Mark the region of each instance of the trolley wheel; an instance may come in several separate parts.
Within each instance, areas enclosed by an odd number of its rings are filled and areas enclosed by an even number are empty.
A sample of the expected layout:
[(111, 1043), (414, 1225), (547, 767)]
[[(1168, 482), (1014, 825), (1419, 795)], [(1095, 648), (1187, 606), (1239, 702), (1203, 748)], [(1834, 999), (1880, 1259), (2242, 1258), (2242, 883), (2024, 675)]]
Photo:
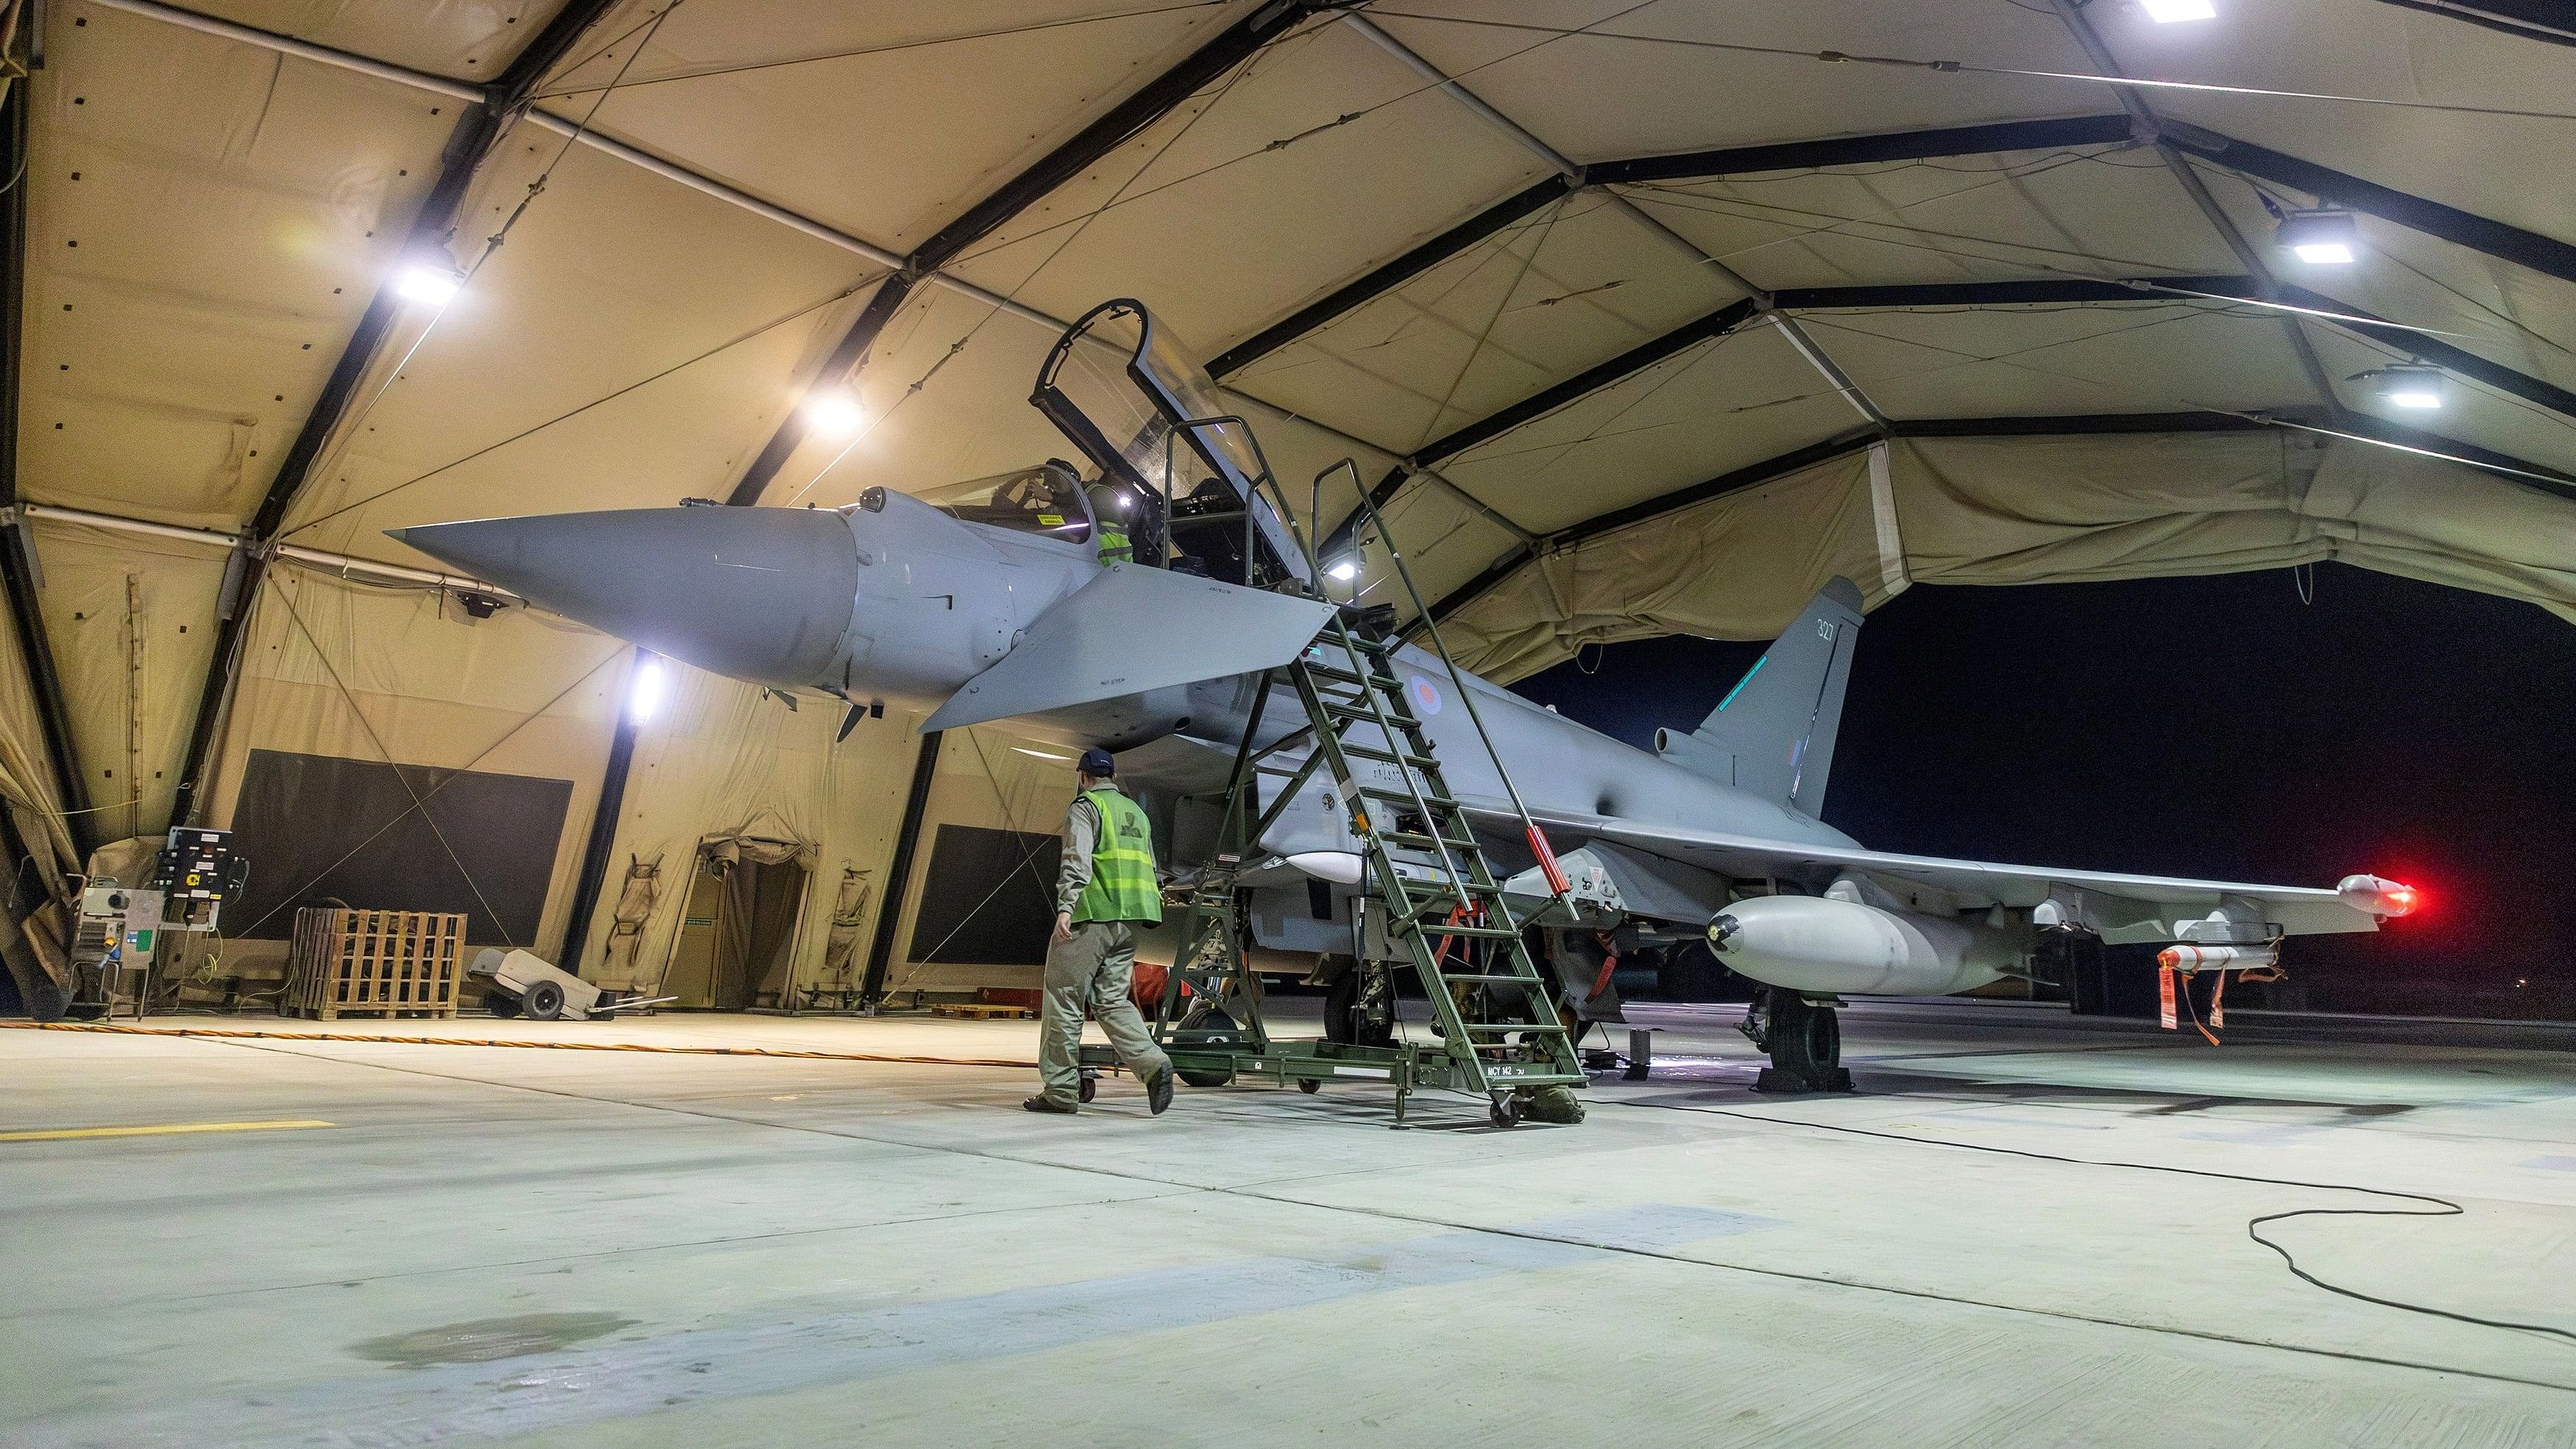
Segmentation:
[(1081, 1102), (1086, 1104), (1095, 1100), (1097, 1093), (1097, 1076), (1087, 1072), (1081, 1076), (1078, 1091), (1078, 1097)]
[(1214, 1071), (1176, 1070), (1180, 1081), (1195, 1088), (1220, 1088), (1230, 1085), (1235, 1078), (1232, 1070)]
[(532, 985), (524, 995), (522, 1003), (526, 1015), (533, 1020), (550, 1021), (559, 1018), (564, 1002), (563, 992), (560, 985), (552, 981), (539, 981)]
[(1489, 1107), (1489, 1117), (1495, 1126), (1505, 1128), (1515, 1127), (1521, 1119), (1521, 1105), (1516, 1095), (1504, 1094), (1493, 1099)]
[(521, 1004), (517, 997), (500, 991), (487, 991), (482, 998), (482, 1005), (492, 1016), (500, 1018), (514, 1018), (521, 1014)]
[(1320, 1079), (1308, 1078), (1298, 1080), (1298, 1089), (1303, 1093), (1311, 1095), (1320, 1092)]

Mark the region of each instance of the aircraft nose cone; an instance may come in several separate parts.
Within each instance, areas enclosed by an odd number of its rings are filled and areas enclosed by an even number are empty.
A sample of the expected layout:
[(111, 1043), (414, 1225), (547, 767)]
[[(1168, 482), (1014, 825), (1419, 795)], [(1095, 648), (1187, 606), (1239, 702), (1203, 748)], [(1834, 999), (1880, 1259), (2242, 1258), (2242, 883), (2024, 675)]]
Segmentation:
[(820, 682), (849, 629), (860, 571), (849, 523), (840, 513), (822, 510), (700, 506), (489, 519), (391, 529), (388, 534), (448, 564), (591, 627), (714, 672), (767, 684), (796, 687)]

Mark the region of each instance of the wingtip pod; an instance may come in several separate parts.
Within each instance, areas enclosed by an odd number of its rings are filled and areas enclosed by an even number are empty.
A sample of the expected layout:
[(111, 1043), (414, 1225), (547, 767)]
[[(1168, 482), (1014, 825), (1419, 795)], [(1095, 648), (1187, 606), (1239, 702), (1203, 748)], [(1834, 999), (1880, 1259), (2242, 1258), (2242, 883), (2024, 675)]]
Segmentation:
[(2347, 905), (2371, 915), (2383, 918), (2395, 918), (2409, 915), (2422, 908), (2425, 902), (2424, 893), (2416, 887), (2368, 874), (2354, 874), (2338, 882), (2337, 894)]

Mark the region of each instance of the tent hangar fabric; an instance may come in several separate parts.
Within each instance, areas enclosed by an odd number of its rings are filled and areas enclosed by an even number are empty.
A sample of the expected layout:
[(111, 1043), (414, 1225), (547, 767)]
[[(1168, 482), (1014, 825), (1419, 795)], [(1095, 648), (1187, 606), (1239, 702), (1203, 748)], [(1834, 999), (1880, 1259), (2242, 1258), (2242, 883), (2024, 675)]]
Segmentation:
[[(793, 842), (809, 866), (791, 952), (799, 982), (922, 990), (1008, 979), (1012, 964), (938, 960), (922, 890), (950, 825), (949, 872), (1055, 828), (1064, 767), (993, 727), (950, 733), (925, 756), (910, 719), (862, 720), (672, 666), (441, 571), (384, 530), (491, 514), (717, 502), (823, 507), (1005, 471), (1066, 451), (1025, 397), (1063, 318), (1134, 295), (1222, 379), (1296, 497), (1334, 465), (1309, 527), (1387, 596), (1385, 540), (1351, 521), (1366, 486), (1466, 663), (1511, 680), (1601, 641), (1673, 631), (1766, 638), (1825, 577), (1851, 576), (1872, 606), (1916, 582), (1996, 584), (2232, 571), (2332, 559), (2576, 613), (2576, 45), (2517, 6), (2286, 0), (2164, 26), (2130, 3), (1947, 6), (1610, 3), (1015, 0), (853, 8), (777, 0), (525, 0), (490, 6), (345, 5), (314, 0), (57, 0), (7, 4), (11, 357), (1, 570), (14, 625), (0, 654), (0, 793), (24, 879), (52, 879), (97, 846), (193, 819), (252, 831), (333, 815), (259, 868), (274, 909), (423, 860), (493, 933), (646, 990), (670, 952), (700, 841), (737, 835)], [(2312, 265), (2274, 243), (2280, 217), (2320, 209), (2348, 215), (2351, 262)], [(799, 403), (820, 390), (856, 400), (854, 430), (812, 428)], [(2388, 368), (2431, 368), (2443, 407), (2402, 407)], [(644, 664), (668, 672), (659, 709), (620, 727)], [(231, 959), (255, 978), (284, 947), (256, 932)], [(11, 922), (60, 927), (22, 887)]]

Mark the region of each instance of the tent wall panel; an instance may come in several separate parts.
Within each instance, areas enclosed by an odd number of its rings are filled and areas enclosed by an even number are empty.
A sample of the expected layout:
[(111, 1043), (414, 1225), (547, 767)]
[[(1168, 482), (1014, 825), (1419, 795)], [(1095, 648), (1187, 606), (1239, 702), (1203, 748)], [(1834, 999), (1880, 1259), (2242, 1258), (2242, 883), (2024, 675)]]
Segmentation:
[[(1821, 581), (1839, 571), (1858, 581), (1871, 608), (1908, 582), (1996, 585), (2206, 574), (2283, 567), (2326, 559), (2528, 601), (2576, 621), (2576, 502), (2460, 465), (2345, 441), (2312, 441), (2276, 431), (2241, 433), (1900, 440), (1885, 446), (1884, 514), (1874, 512), (1870, 448), (1765, 486), (1678, 510), (1544, 556), (1461, 609), (1444, 628), (1465, 663), (1498, 679), (1516, 679), (1572, 656), (1581, 645), (1671, 633), (1751, 640), (1772, 637)], [(1891, 568), (1888, 546), (1901, 550), (1902, 571)]]
[[(838, 985), (822, 974), (842, 872), (857, 868), (875, 885), (891, 852), (913, 755), (910, 719), (862, 720), (845, 741), (834, 741), (844, 712), (837, 706), (814, 701), (793, 712), (762, 690), (669, 661), (658, 662), (667, 682), (660, 704), (640, 728), (599, 908), (578, 959), (586, 976), (614, 989), (650, 989), (659, 984), (680, 924), (695, 853), (706, 837), (755, 836), (794, 843), (810, 855), (809, 892), (791, 959), (801, 985)], [(638, 939), (611, 958), (608, 946), (630, 861), (660, 862), (660, 893)], [(871, 888), (869, 921), (886, 893)]]
[(32, 530), (43, 571), (42, 608), (92, 806), (92, 840), (157, 834), (166, 829), (194, 707), (215, 638), (215, 611), (225, 569), (224, 554), (191, 543), (46, 521)]
[[(224, 721), (206, 794), (210, 823), (228, 827), (235, 819), (252, 749), (571, 782), (569, 802), (553, 852), (542, 915), (531, 947), (551, 959), (557, 949), (631, 651), (626, 646), (537, 611), (514, 606), (475, 620), (451, 597), (432, 590), (370, 586), (309, 570), (271, 569), (252, 607), (237, 691)], [(476, 861), (474, 840), (446, 840), (469, 875)], [(304, 886), (283, 896), (291, 910)]]

